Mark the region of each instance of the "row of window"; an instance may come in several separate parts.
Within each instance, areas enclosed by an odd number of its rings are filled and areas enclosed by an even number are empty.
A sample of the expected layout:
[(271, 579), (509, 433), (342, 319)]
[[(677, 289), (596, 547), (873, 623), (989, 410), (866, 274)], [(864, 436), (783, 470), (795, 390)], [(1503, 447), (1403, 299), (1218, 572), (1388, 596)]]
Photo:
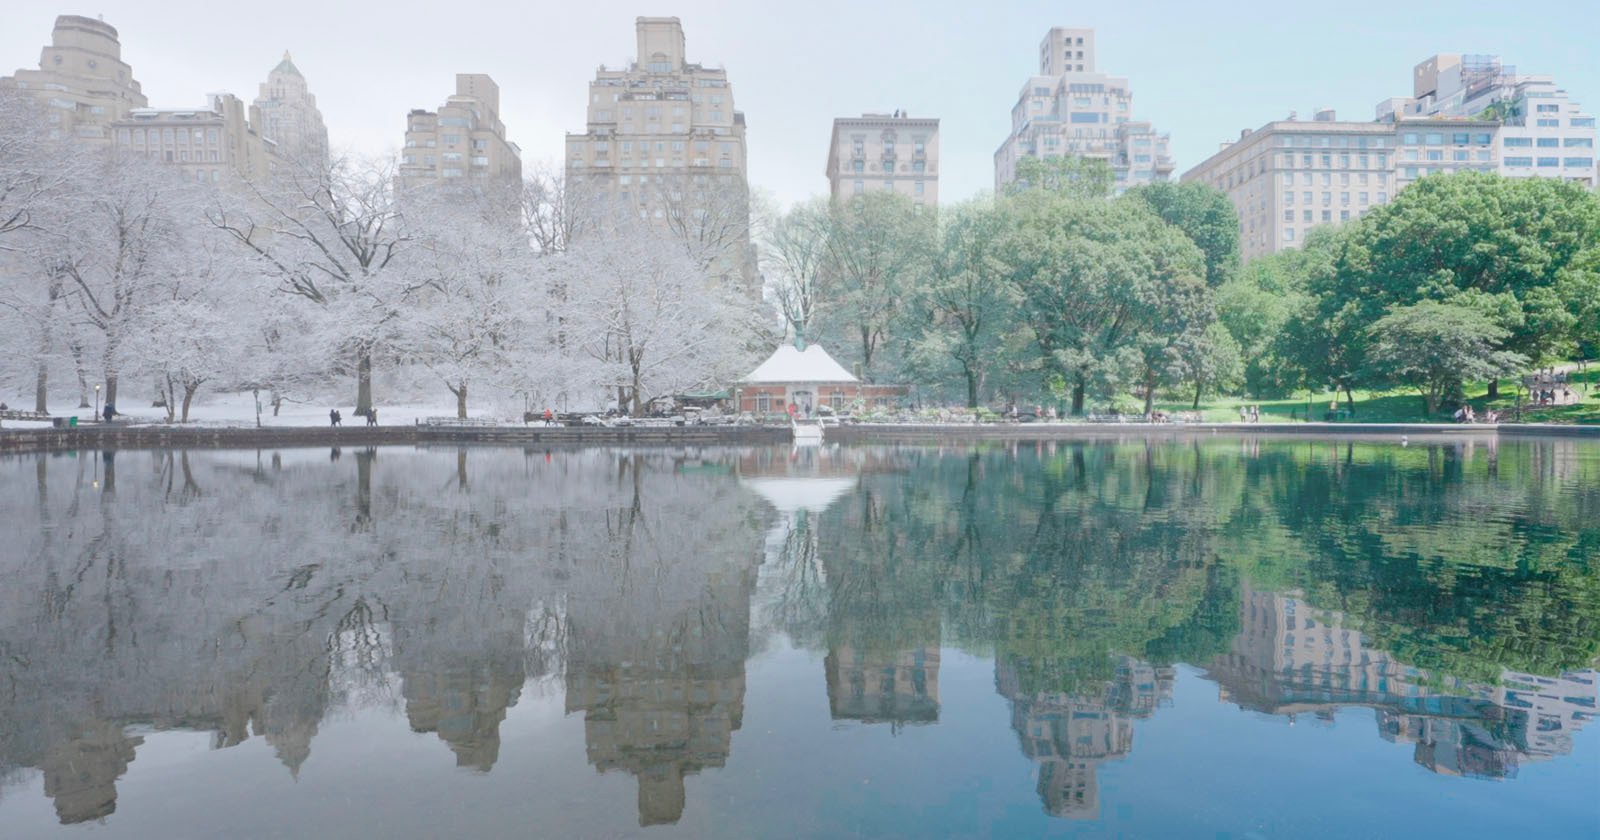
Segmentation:
[[(865, 191), (865, 182), (861, 180), (857, 180), (853, 182), (853, 193), (862, 195)], [(925, 194), (925, 181), (916, 181), (914, 184), (914, 191), (916, 195), (920, 196)], [(884, 191), (888, 191), (892, 192), (894, 188), (894, 182), (889, 180), (882, 181)]]
[[(612, 162), (606, 158), (599, 158), (592, 162), (594, 167), (608, 169), (612, 167)], [(731, 168), (735, 165), (731, 158), (723, 157), (717, 161), (715, 165), (720, 168)], [(708, 167), (712, 165), (710, 158), (693, 158), (692, 165), (698, 167)], [(568, 165), (579, 169), (587, 164), (582, 157), (571, 157)], [(631, 168), (636, 165), (632, 158), (620, 159), (619, 168)], [(662, 158), (654, 158), (654, 164), (655, 168), (668, 168), (668, 159)], [(684, 158), (672, 158), (670, 167), (679, 168), (684, 166)], [(642, 158), (638, 161), (637, 166), (647, 168), (651, 166), (651, 158)]]
[[(1406, 149), (1403, 153), (1404, 160), (1409, 161), (1425, 160), (1430, 161), (1442, 161), (1446, 159), (1444, 149), (1426, 149), (1419, 153), (1419, 149)], [(1481, 162), (1487, 162), (1492, 160), (1492, 152), (1488, 150), (1478, 150), (1472, 153), (1465, 149), (1456, 149), (1451, 152), (1451, 160), (1459, 162), (1466, 162), (1474, 158)]]
[[(1295, 185), (1295, 178), (1294, 173), (1283, 173), (1283, 186), (1291, 188)], [(1357, 175), (1356, 182), (1360, 185), (1367, 186), (1372, 175), (1363, 171)], [(1314, 181), (1313, 173), (1303, 172), (1300, 179), (1300, 183), (1305, 186), (1311, 186)], [(1351, 173), (1341, 173), (1339, 180), (1341, 186), (1349, 186), (1352, 182)], [(1322, 186), (1332, 186), (1332, 178), (1331, 173), (1323, 172), (1320, 179)], [(1381, 186), (1387, 182), (1387, 175), (1379, 172), (1376, 176), (1377, 183)]]
[(1339, 136), (1335, 137), (1302, 135), (1280, 135), (1276, 143), (1280, 147), (1382, 149), (1388, 147), (1388, 139), (1384, 137), (1349, 137)]
[[(1333, 198), (1333, 192), (1324, 190), (1321, 194), (1321, 203), (1325, 206), (1331, 205)], [(1316, 194), (1310, 191), (1301, 193), (1303, 204), (1314, 204)], [(1351, 205), (1351, 192), (1342, 190), (1339, 194), (1341, 205)], [(1357, 192), (1357, 203), (1361, 205), (1369, 204), (1368, 198), (1369, 192)], [(1284, 193), (1284, 203), (1289, 204), (1295, 204), (1295, 193), (1290, 191)], [(1378, 204), (1387, 203), (1388, 195), (1386, 191), (1378, 191), (1376, 195)], [(1286, 211), (1287, 214), (1294, 211)]]
[[(896, 152), (896, 140), (892, 137), (885, 136), (882, 141), (882, 148), (884, 156), (893, 156)], [(864, 155), (865, 147), (865, 138), (852, 138), (852, 155), (858, 157)], [(922, 156), (926, 151), (925, 140), (919, 138), (913, 141), (913, 154)]]
[(1402, 145), (1427, 145), (1431, 146), (1446, 145), (1490, 145), (1494, 136), (1490, 133), (1478, 133), (1460, 132), (1448, 134), (1440, 132), (1428, 133), (1403, 133), (1402, 138)]
[[(160, 143), (186, 145), (190, 143), (191, 130), (187, 129), (175, 130), (171, 128), (148, 130), (148, 144)], [(147, 145), (147, 129), (120, 128), (117, 135), (119, 144), (124, 145)], [(193, 144), (205, 143), (216, 144), (219, 138), (218, 128), (210, 128), (205, 130), (197, 129), (192, 130)]]
[[(851, 161), (852, 171), (856, 173), (861, 173), (865, 171), (865, 161), (858, 159)], [(926, 168), (926, 163), (922, 160), (916, 160), (912, 162), (912, 171), (916, 173), (923, 173)], [(887, 170), (892, 171), (892, 165), (886, 163), (884, 167)]]
[[(1386, 169), (1388, 162), (1387, 154), (1370, 155), (1366, 154), (1353, 155), (1346, 153), (1337, 155), (1338, 168), (1351, 169), (1353, 164), (1358, 169), (1370, 169), (1375, 160), (1377, 169)], [(1334, 154), (1301, 154), (1300, 159), (1300, 168), (1315, 168), (1319, 165), (1324, 169), (1334, 168), (1335, 158)], [(1282, 154), (1279, 159), (1280, 168), (1289, 169), (1295, 168), (1295, 156), (1291, 154)]]
[[(458, 153), (444, 153), (440, 159), (431, 154), (421, 155), (421, 164), (427, 166), (434, 166), (441, 158), (444, 163), (460, 164), (462, 160), (462, 155)], [(470, 163), (475, 167), (485, 167), (489, 165), (489, 160), (487, 156), (471, 156)], [(408, 154), (402, 156), (402, 163), (408, 165), (416, 165), (418, 156)]]
[(1594, 139), (1589, 137), (1568, 137), (1564, 138), (1550, 137), (1533, 138), (1529, 137), (1505, 137), (1503, 143), (1507, 147), (1527, 147), (1554, 148), (1562, 146), (1569, 148), (1592, 148), (1594, 144)]
[(1505, 157), (1504, 164), (1508, 167), (1526, 167), (1555, 168), (1559, 167), (1585, 169), (1593, 169), (1595, 164), (1593, 157), (1568, 157), (1564, 158), (1552, 157), (1540, 157), (1536, 158), (1520, 156), (1516, 157)]

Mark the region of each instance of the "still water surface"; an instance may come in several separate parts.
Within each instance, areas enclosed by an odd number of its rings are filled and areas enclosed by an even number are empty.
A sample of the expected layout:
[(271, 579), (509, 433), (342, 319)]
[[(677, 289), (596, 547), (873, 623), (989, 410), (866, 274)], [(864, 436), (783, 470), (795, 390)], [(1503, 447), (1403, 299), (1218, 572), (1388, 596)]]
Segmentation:
[(1600, 827), (1600, 725), (1595, 724), (1600, 633), (1600, 446), (1568, 441), (1444, 445), (1210, 439), (909, 448), (634, 450), (415, 449), (77, 453), (0, 459), (0, 835), (148, 837), (807, 836), (1593, 836)]

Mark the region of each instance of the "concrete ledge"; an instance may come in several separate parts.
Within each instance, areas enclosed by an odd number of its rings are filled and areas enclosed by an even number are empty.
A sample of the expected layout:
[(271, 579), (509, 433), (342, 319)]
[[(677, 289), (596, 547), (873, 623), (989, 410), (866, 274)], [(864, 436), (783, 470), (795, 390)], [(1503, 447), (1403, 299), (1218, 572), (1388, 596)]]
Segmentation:
[(788, 442), (791, 433), (787, 427), (728, 427), (710, 426), (598, 428), (594, 427), (493, 426), (489, 427), (409, 426), (291, 427), (261, 428), (107, 424), (68, 428), (0, 429), (0, 452), (14, 452), (75, 449), (223, 448), (269, 448), (406, 445), (437, 443), (486, 443), (572, 445), (637, 444), (650, 445), (714, 445)]
[[(0, 429), (0, 453), (76, 449), (214, 448), (270, 448), (444, 444), (483, 444), (580, 446), (595, 445), (765, 445), (791, 442), (790, 430), (784, 426), (584, 427), (505, 426), (469, 427), (430, 426), (249, 428), (110, 424), (69, 428)], [(1345, 439), (1452, 438), (1600, 438), (1600, 426), (1310, 423), (1212, 424), (1114, 424), (1058, 423), (1009, 425), (866, 424), (828, 428), (825, 440), (837, 443), (933, 443), (950, 441), (1187, 438), (1200, 436), (1319, 437)]]

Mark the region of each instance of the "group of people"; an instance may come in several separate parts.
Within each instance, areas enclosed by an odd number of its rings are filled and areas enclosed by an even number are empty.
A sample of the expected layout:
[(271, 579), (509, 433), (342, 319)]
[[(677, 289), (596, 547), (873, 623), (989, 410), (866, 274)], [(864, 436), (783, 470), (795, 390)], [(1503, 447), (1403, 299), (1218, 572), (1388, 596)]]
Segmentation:
[(1479, 422), (1490, 423), (1498, 423), (1500, 419), (1500, 412), (1495, 410), (1486, 410), (1480, 419), (1470, 404), (1463, 404), (1454, 414), (1455, 421), (1459, 423), (1475, 423)]
[[(334, 427), (342, 426), (342, 413), (337, 409), (333, 409), (329, 411), (330, 425)], [(365, 414), (367, 426), (372, 427), (378, 425), (376, 408), (369, 408)]]
[(1247, 406), (1241, 405), (1239, 408), (1240, 423), (1259, 423), (1261, 414), (1259, 405), (1251, 405)]

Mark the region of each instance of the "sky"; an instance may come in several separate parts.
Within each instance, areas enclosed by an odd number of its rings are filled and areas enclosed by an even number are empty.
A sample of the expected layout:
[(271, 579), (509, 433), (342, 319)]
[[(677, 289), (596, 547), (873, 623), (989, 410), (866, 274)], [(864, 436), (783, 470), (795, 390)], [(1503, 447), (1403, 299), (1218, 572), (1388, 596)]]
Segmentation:
[(11, 0), (0, 24), (0, 76), (37, 64), (57, 14), (98, 16), (119, 29), (123, 53), (154, 107), (196, 107), (209, 92), (229, 91), (248, 101), (287, 48), (317, 97), (335, 148), (374, 154), (397, 153), (409, 109), (436, 109), (454, 90), (454, 73), (485, 72), (498, 81), (509, 138), (522, 148), (525, 169), (561, 163), (565, 133), (584, 130), (587, 85), (599, 65), (620, 67), (633, 57), (635, 17), (675, 15), (683, 20), (689, 61), (727, 68), (737, 107), (747, 116), (751, 184), (786, 204), (826, 192), (824, 169), (832, 118), (896, 109), (941, 119), (940, 193), (947, 204), (992, 188), (992, 155), (1008, 133), (1010, 108), (1037, 64), (1037, 45), (1052, 25), (1095, 27), (1101, 72), (1130, 78), (1134, 114), (1169, 135), (1179, 175), (1243, 129), (1322, 107), (1334, 107), (1341, 118), (1370, 119), (1379, 99), (1410, 94), (1411, 67), (1432, 53), (1496, 53), (1523, 72), (1550, 75), (1592, 114), (1600, 107), (1600, 62), (1592, 53), (1600, 26), (1600, 0), (1543, 0), (1539, 3), (1354, 0), (1323, 4), (1221, 0), (1126, 0), (1119, 2), (828, 0), (786, 4), (716, 0), (470, 3), (277, 0), (233, 5), (187, 0), (97, 0), (91, 5)]

